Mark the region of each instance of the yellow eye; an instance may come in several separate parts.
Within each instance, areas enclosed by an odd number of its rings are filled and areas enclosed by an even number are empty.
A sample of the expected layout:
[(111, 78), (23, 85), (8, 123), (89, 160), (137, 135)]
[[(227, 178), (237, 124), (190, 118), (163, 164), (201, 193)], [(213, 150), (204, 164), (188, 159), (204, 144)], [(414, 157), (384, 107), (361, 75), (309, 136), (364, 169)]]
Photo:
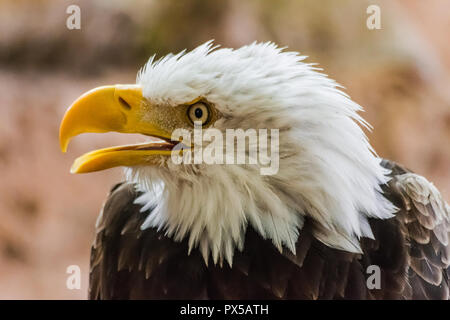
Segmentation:
[(189, 107), (188, 112), (188, 116), (192, 123), (195, 123), (196, 121), (201, 123), (201, 125), (205, 125), (208, 121), (210, 117), (210, 112), (208, 107), (205, 103), (201, 102), (197, 102)]

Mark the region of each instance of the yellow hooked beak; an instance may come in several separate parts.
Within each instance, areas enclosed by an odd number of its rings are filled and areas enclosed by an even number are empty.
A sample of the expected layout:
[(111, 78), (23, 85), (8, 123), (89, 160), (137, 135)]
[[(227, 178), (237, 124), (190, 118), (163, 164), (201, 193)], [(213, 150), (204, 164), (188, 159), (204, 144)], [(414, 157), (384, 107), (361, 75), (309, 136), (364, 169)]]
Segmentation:
[[(156, 109), (143, 98), (142, 89), (139, 85), (116, 85), (96, 88), (84, 94), (71, 105), (66, 112), (61, 123), (59, 135), (61, 151), (66, 152), (69, 142), (74, 136), (84, 133), (101, 133), (113, 131), (123, 133), (138, 133), (159, 138), (162, 141), (136, 145), (128, 145), (97, 150), (87, 153), (76, 159), (71, 169), (71, 173), (83, 173), (97, 171), (119, 166), (135, 166), (149, 163), (161, 155), (170, 155), (175, 143), (171, 142), (171, 132), (163, 128), (164, 120)], [(151, 116), (156, 114), (160, 116)]]

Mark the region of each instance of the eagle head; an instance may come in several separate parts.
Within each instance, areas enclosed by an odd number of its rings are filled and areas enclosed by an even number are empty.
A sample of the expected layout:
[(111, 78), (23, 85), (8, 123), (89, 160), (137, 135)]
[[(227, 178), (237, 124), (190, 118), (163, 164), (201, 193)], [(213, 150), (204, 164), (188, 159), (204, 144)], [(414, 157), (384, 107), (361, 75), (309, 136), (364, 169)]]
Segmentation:
[(125, 167), (126, 177), (142, 193), (135, 201), (148, 216), (141, 228), (158, 228), (177, 241), (188, 239), (189, 249), (199, 248), (207, 264), (210, 254), (215, 264), (226, 260), (231, 266), (235, 250), (243, 250), (246, 229), (251, 227), (263, 237), (271, 240), (280, 251), (288, 250), (295, 254), (295, 244), (306, 219), (310, 219), (315, 237), (329, 246), (353, 252), (360, 252), (359, 237), (373, 237), (367, 218), (389, 218), (396, 209), (383, 197), (380, 186), (387, 182), (386, 174), (360, 126), (369, 126), (357, 113), (362, 108), (340, 90), (339, 86), (296, 52), (287, 52), (271, 43), (254, 43), (237, 49), (219, 48), (208, 42), (191, 51), (168, 55), (158, 60), (151, 58), (138, 74), (136, 84), (99, 87), (84, 94), (69, 107), (61, 123), (60, 134), (61, 149), (65, 151), (71, 138), (85, 132), (101, 132), (139, 133), (150, 137), (147, 143), (113, 147), (90, 152), (76, 159), (71, 170), (75, 173), (91, 172), (118, 166)]

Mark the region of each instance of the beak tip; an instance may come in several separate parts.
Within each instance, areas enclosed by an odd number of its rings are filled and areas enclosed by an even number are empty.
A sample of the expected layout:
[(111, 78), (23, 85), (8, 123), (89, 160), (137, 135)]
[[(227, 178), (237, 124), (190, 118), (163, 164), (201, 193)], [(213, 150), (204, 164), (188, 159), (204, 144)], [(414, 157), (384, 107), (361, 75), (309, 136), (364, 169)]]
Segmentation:
[(73, 163), (70, 169), (70, 173), (73, 174), (75, 174), (86, 173), (90, 171), (85, 169), (87, 168), (83, 165), (83, 161), (79, 159), (83, 157), (78, 157)]
[(61, 142), (60, 147), (60, 149), (62, 153), (66, 153), (67, 151), (67, 142), (66, 144), (62, 144)]

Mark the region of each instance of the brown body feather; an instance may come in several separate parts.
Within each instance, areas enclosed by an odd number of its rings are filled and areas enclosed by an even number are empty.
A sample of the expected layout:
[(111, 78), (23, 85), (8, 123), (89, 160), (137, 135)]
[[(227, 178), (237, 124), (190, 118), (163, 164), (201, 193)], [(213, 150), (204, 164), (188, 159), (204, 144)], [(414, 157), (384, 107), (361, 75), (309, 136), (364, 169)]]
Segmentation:
[[(370, 221), (375, 240), (365, 238), (361, 240), (363, 254), (354, 254), (328, 247), (313, 237), (314, 221), (306, 221), (296, 245), (296, 256), (292, 255), (286, 249), (282, 255), (269, 240), (265, 240), (249, 227), (246, 233), (244, 250), (235, 253), (232, 269), (227, 265), (206, 265), (199, 251), (193, 250), (189, 256), (187, 241), (175, 242), (156, 229), (139, 230), (148, 213), (140, 213), (140, 207), (133, 203), (139, 194), (132, 184), (121, 184), (113, 188), (98, 220), (96, 238), (92, 249), (89, 298), (94, 299), (449, 299), (450, 256), (448, 206), (428, 195), (429, 189), (417, 194), (404, 178), (408, 171), (394, 163), (385, 160), (382, 165), (392, 170), (392, 180), (384, 188), (385, 196), (400, 209), (393, 219)], [(381, 271), (381, 289), (368, 289), (366, 282), (371, 273), (366, 270), (371, 265), (378, 265)]]

